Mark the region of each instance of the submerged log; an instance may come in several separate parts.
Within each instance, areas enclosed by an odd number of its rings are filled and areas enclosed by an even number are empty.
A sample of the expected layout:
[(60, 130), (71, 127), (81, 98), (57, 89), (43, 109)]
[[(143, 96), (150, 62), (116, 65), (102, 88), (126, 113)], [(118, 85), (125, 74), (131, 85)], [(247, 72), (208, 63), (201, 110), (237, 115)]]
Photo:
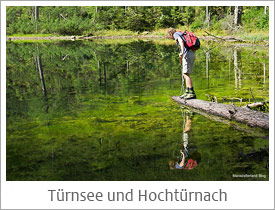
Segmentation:
[(258, 111), (248, 109), (250, 108), (237, 107), (233, 105), (217, 103), (215, 102), (206, 101), (197, 99), (185, 100), (177, 96), (172, 96), (172, 99), (177, 102), (183, 105), (190, 107), (218, 116), (231, 120), (235, 120), (239, 122), (245, 123), (253, 127), (256, 126), (267, 129), (269, 129), (269, 114)]

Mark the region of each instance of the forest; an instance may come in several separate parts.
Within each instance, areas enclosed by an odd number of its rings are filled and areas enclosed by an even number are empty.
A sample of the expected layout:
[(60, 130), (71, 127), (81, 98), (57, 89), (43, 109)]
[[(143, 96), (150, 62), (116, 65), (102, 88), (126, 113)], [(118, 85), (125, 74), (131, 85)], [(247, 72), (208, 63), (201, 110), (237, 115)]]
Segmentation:
[(173, 6), (45, 6), (41, 7), (27, 6), (9, 6), (6, 11), (7, 35), (20, 34), (44, 34), (67, 35), (99, 35), (105, 31), (112, 31), (111, 33), (118, 31), (126, 31), (127, 34), (136, 33), (149, 33), (171, 27), (179, 28), (183, 27), (193, 31), (201, 31), (205, 29), (219, 33), (227, 34), (242, 33), (251, 33), (257, 31), (268, 31), (269, 25), (269, 10), (267, 6)]

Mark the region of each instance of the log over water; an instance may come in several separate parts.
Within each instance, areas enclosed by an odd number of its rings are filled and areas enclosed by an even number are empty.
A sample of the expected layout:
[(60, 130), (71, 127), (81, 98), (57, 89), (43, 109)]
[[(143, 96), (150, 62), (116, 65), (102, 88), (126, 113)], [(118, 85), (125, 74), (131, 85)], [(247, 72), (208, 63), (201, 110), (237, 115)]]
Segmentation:
[(172, 96), (172, 99), (177, 102), (183, 105), (197, 109), (218, 116), (223, 117), (230, 120), (235, 120), (239, 122), (245, 123), (253, 127), (256, 126), (266, 129), (269, 129), (269, 114), (265, 113), (259, 111), (251, 110), (248, 108), (241, 107), (237, 107), (233, 105), (224, 104), (207, 101), (197, 99), (185, 100), (177, 96)]

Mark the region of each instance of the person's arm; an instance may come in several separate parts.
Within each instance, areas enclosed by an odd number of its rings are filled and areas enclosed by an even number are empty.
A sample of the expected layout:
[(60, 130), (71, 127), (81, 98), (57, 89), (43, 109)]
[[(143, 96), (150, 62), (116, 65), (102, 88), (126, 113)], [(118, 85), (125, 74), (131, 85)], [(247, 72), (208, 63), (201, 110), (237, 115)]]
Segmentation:
[(179, 164), (180, 167), (183, 167), (184, 166), (185, 158), (184, 152), (182, 150), (180, 151), (183, 156), (181, 162)]
[(180, 46), (181, 51), (179, 55), (181, 57), (184, 53), (184, 45), (183, 41), (181, 37), (180, 38), (179, 36), (177, 40)]

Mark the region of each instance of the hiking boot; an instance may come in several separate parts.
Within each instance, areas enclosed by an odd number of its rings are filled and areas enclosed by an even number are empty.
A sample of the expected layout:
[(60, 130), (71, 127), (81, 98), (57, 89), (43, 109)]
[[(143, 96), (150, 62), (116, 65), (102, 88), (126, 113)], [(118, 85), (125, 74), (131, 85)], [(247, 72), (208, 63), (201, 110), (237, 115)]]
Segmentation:
[(187, 93), (185, 97), (183, 98), (187, 100), (190, 99), (196, 99), (196, 95), (195, 92), (191, 92)]
[(187, 116), (192, 117), (193, 116), (193, 112), (188, 109), (184, 109), (184, 112)]
[(180, 98), (185, 98), (188, 94), (192, 93), (186, 90), (186, 91), (182, 96), (181, 94)]

